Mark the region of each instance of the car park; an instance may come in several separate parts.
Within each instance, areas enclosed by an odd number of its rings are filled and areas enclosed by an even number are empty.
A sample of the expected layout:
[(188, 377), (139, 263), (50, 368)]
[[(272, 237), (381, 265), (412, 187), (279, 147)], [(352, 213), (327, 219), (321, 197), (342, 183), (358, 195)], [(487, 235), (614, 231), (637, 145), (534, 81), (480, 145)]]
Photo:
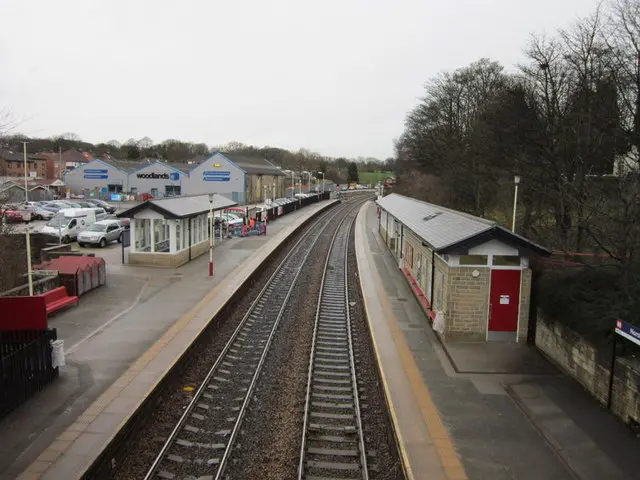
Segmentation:
[(87, 199), (86, 201), (94, 206), (102, 208), (107, 212), (113, 215), (116, 211), (116, 207), (107, 203), (107, 202), (97, 199)]
[(115, 241), (119, 243), (122, 241), (122, 234), (125, 228), (119, 220), (102, 220), (92, 224), (89, 227), (78, 234), (77, 239), (78, 245), (81, 247), (92, 245), (97, 245), (103, 249), (108, 243)]

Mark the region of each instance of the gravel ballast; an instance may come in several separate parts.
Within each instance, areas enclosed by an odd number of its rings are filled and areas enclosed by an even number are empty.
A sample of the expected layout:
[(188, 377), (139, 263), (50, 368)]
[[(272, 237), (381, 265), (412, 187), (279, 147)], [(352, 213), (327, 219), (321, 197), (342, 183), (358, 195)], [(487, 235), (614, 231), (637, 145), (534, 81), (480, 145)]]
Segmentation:
[[(346, 209), (346, 204), (332, 209), (330, 215), (335, 215), (323, 232), (304, 265), (275, 334), (223, 475), (224, 479), (277, 479), (296, 478), (299, 463), (309, 358), (318, 297), (324, 265), (332, 237)], [(219, 356), (224, 346), (268, 279), (307, 227), (288, 239), (287, 244), (268, 262), (263, 271), (233, 304), (219, 315), (206, 330), (176, 372), (171, 373), (127, 447), (126, 458), (118, 461), (119, 468), (111, 478), (120, 479), (143, 478), (209, 370)], [(363, 306), (358, 277), (352, 228), (349, 244), (349, 289), (354, 350), (370, 479), (399, 479), (404, 478), (376, 361)], [(352, 200), (347, 203), (351, 208), (360, 201)]]

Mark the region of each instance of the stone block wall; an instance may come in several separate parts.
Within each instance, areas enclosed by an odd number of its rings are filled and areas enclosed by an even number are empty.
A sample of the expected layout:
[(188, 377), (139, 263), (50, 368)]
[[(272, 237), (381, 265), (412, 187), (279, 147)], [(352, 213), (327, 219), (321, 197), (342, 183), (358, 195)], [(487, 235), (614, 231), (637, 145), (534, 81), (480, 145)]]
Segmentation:
[[(189, 262), (189, 250), (185, 249), (173, 254), (167, 253), (129, 252), (129, 264), (176, 268)], [(207, 252), (209, 246), (209, 240), (191, 246), (191, 260)]]
[[(449, 267), (448, 284), (448, 295), (446, 316), (447, 326), (444, 337), (448, 339), (473, 340), (486, 341), (489, 294), (491, 277), (489, 268), (467, 267)], [(472, 275), (476, 270), (480, 273), (476, 278)]]
[[(609, 366), (611, 351), (603, 351), (595, 346), (567, 327), (561, 324), (547, 321), (539, 315), (537, 321), (535, 342), (538, 349), (551, 359), (565, 372), (576, 380), (602, 404), (606, 406), (608, 394), (610, 370)], [(621, 358), (616, 362), (612, 402), (612, 412), (626, 422), (640, 422), (640, 362)]]
[(532, 270), (528, 268), (522, 270), (521, 276), (520, 297), (519, 314), (518, 331), (517, 333), (518, 341), (527, 342), (529, 325), (531, 300), (532, 276)]

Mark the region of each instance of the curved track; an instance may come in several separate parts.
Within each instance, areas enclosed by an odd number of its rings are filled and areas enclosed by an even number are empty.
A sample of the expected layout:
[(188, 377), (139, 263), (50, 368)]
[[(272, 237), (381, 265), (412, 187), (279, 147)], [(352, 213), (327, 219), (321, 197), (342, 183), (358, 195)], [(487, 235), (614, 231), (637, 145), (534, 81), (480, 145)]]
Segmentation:
[(327, 225), (342, 212), (358, 213), (352, 204), (346, 203), (322, 215), (297, 242), (275, 271), (251, 306), (208, 373), (146, 475), (145, 480), (156, 478), (170, 479), (203, 477), (213, 479), (221, 478), (268, 351), (292, 291), (306, 261)]
[(318, 304), (310, 357), (303, 431), (298, 472), (298, 479), (368, 479), (367, 462), (361, 417), (351, 332), (347, 278), (348, 243), (352, 226), (358, 211), (348, 213), (335, 233), (325, 267)]

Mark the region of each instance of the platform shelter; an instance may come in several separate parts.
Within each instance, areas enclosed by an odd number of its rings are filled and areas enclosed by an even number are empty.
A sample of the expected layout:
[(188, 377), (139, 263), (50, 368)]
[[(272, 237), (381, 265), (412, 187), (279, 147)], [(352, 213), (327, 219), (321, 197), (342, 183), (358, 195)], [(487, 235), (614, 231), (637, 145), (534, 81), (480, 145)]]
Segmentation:
[[(130, 240), (129, 263), (133, 264), (154, 266), (177, 267), (206, 252), (209, 247), (209, 222), (210, 200), (208, 195), (184, 196), (149, 200), (118, 214), (119, 218), (130, 218)], [(213, 198), (213, 211), (220, 211), (238, 204), (224, 196), (217, 194)]]
[(525, 341), (528, 334), (532, 271), (529, 267), (532, 256), (551, 254), (547, 249), (500, 226), (496, 222), (396, 194), (392, 194), (377, 200), (380, 236), (390, 249), (417, 297), (428, 312), (434, 327), (446, 340), (493, 341)]

